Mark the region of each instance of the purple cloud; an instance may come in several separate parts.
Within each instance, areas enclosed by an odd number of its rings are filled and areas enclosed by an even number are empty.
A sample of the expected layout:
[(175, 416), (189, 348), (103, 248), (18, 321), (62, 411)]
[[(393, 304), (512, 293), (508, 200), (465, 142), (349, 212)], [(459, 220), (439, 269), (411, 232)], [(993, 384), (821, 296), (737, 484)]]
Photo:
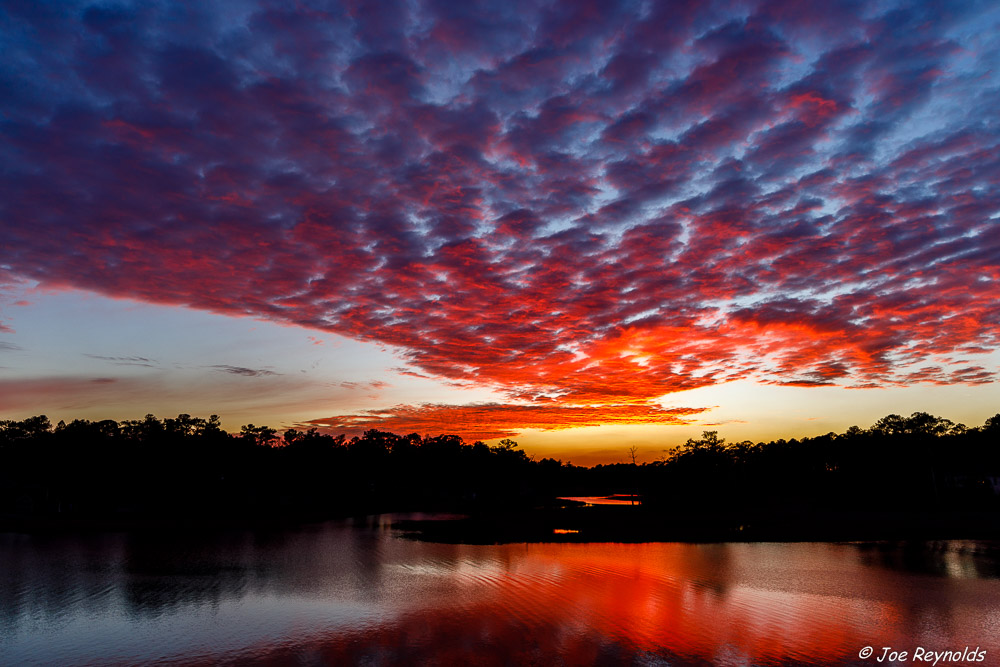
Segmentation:
[[(742, 377), (796, 384), (978, 383), (991, 380), (996, 370), (940, 358), (994, 349), (1000, 340), (1000, 256), (996, 97), (996, 14), (973, 2), (956, 8), (929, 3), (858, 7), (857, 3), (655, 4), (351, 3), (293, 10), (252, 2), (236, 4), (6, 5), (2, 30), (8, 56), (0, 66), (0, 271), (51, 285), (286, 322), (399, 346), (419, 373), (494, 386), (513, 399), (584, 405), (644, 404), (665, 393)], [(256, 376), (267, 371), (219, 366), (225, 372)]]

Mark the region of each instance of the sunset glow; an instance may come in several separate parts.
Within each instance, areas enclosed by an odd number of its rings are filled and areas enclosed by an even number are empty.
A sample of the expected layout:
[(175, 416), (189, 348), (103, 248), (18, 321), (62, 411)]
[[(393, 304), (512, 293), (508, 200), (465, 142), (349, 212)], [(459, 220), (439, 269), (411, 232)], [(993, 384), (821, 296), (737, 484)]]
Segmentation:
[(147, 413), (220, 414), (227, 429), (249, 422), (353, 434), (369, 429), (460, 435), (467, 440), (516, 437), (529, 452), (588, 460), (620, 460), (625, 445), (639, 443), (646, 460), (705, 428), (757, 439), (815, 434), (870, 422), (885, 413), (924, 410), (975, 426), (999, 410), (1000, 272), (1000, 9), (988, 3), (723, 2), (301, 3), (294, 8), (252, 0), (214, 3), (7, 3), (0, 13), (5, 55), (0, 68), (0, 410), (3, 418), (135, 418)]

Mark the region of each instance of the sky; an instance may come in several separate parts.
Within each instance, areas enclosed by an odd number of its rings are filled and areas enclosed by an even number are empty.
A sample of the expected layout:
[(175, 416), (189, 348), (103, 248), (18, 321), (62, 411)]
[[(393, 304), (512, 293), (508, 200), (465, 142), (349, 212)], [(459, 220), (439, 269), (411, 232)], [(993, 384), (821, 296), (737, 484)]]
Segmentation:
[(1000, 187), (1000, 4), (984, 2), (386, 2), (7, 2), (0, 11), (0, 418), (107, 419), (219, 414), (230, 431), (248, 423), (357, 434), (369, 428), (494, 440), (512, 436), (530, 453), (583, 463), (624, 460), (633, 444), (646, 461), (706, 429), (733, 440), (812, 436), (919, 410), (976, 426), (1000, 411)]

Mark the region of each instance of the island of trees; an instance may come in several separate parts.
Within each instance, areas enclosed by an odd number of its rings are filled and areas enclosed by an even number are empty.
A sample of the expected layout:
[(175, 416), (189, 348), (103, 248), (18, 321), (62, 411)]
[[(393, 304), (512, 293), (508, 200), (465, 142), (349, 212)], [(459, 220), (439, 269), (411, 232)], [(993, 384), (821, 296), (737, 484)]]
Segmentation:
[[(711, 430), (649, 463), (626, 462), (585, 468), (546, 458), (536, 461), (509, 439), (491, 447), (482, 442), (467, 443), (457, 436), (400, 435), (373, 429), (353, 438), (292, 429), (280, 434), (270, 427), (247, 425), (237, 435), (222, 430), (218, 416), (112, 421), (77, 420), (53, 426), (46, 416), (0, 422), (0, 528), (11, 530), (72, 525), (142, 525), (163, 520), (181, 523), (304, 521), (394, 511), (441, 511), (468, 514), (474, 518), (447, 528), (473, 540), (542, 539), (557, 533), (588, 539), (851, 539), (908, 536), (976, 537), (1000, 535), (1000, 413), (973, 429), (920, 411), (909, 416), (888, 415), (867, 429), (852, 427), (844, 433), (762, 443), (727, 442)], [(631, 494), (639, 501), (634, 508), (577, 507), (559, 497)]]

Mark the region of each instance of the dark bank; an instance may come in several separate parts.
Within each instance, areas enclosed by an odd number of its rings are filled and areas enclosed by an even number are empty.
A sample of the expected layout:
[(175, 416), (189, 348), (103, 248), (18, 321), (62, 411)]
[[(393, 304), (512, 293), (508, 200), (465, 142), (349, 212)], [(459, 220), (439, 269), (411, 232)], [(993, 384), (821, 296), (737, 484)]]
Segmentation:
[[(508, 439), (494, 446), (450, 436), (399, 435), (372, 429), (357, 437), (288, 430), (279, 437), (274, 429), (249, 424), (238, 435), (222, 431), (217, 417), (158, 419), (59, 422), (55, 427), (43, 416), (0, 424), (0, 527), (15, 531), (78, 530), (175, 524), (193, 527), (282, 524), (407, 510), (467, 514), (465, 520), (408, 526), (426, 539), (483, 542), (556, 540), (611, 541), (685, 540), (698, 541), (922, 539), (991, 538), (1000, 534), (1000, 414), (973, 428), (922, 412), (909, 416), (889, 415), (870, 427), (797, 440), (728, 443), (714, 431), (688, 441), (660, 461), (579, 467), (551, 459), (535, 460)], [(636, 500), (620, 506), (581, 507), (566, 497), (617, 495)]]

